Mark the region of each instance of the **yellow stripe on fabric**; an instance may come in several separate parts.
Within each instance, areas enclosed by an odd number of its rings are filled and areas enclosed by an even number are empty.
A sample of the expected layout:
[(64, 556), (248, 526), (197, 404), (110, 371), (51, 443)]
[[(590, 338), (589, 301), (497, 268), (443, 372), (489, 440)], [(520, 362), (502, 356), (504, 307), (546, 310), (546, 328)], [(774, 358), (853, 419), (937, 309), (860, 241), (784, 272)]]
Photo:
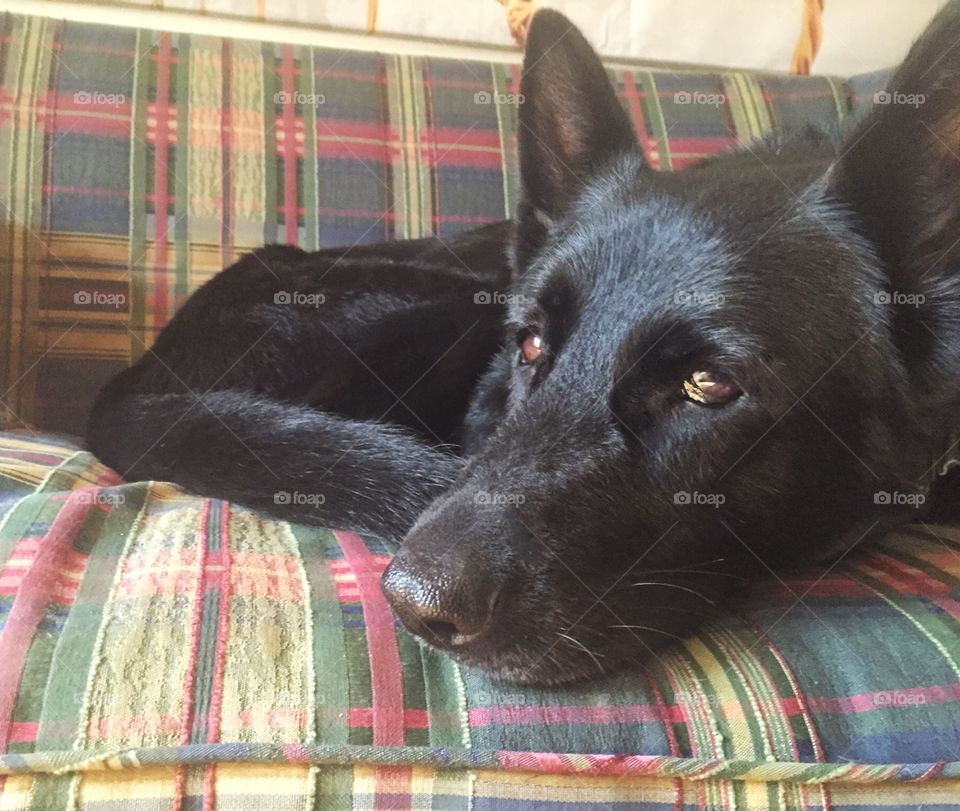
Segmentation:
[(192, 661), (192, 610), (202, 583), (202, 501), (183, 498), (175, 509), (153, 510), (155, 492), (162, 497), (169, 492), (169, 485), (152, 488), (127, 540), (104, 613), (85, 702), (86, 730), (76, 748), (169, 745), (180, 743), (181, 728)]
[[(311, 693), (312, 646), (308, 598), (303, 588), (304, 577), (296, 540), (287, 524), (266, 519), (242, 510), (232, 510), (229, 529), (231, 537), (231, 561), (229, 630), (224, 670), (221, 740), (284, 743), (303, 740), (305, 735), (315, 737), (316, 698)], [(264, 703), (263, 696), (271, 696), (269, 704)]]
[[(708, 703), (714, 712), (714, 718), (722, 717), (729, 734), (724, 736), (722, 756), (734, 759), (761, 760), (766, 756), (766, 752), (758, 752), (749, 726), (742, 713), (741, 700), (735, 685), (729, 677), (723, 663), (702, 640), (696, 637), (686, 641), (685, 646), (700, 671), (709, 675), (709, 682), (706, 694)], [(718, 735), (722, 735), (721, 728), (718, 723), (715, 727)], [(731, 712), (736, 707), (736, 714)]]
[(30, 799), (33, 786), (37, 778), (32, 775), (12, 775), (5, 778), (0, 798), (0, 811), (21, 811), (30, 808)]
[(241, 796), (254, 793), (266, 796), (289, 797), (301, 796), (309, 792), (310, 767), (291, 764), (248, 764), (224, 763), (217, 766), (216, 789), (217, 796), (228, 795)]
[(259, 44), (238, 39), (232, 41), (232, 54), (230, 98), (231, 121), (229, 166), (232, 188), (233, 237), (235, 249), (252, 249), (262, 244), (265, 225), (266, 199), (266, 176), (265, 161), (267, 157), (265, 130), (265, 85), (263, 59)]
[(849, 114), (847, 93), (848, 85), (844, 80), (831, 76), (825, 76), (823, 77), (828, 84), (833, 95), (838, 121), (843, 121)]
[(432, 233), (432, 219), (431, 190), (429, 180), (429, 168), (422, 159), (422, 134), (425, 128), (425, 102), (420, 60), (409, 56), (393, 55), (386, 59), (389, 114), (391, 125), (399, 143), (393, 163), (395, 228), (397, 238), (416, 238)]
[(476, 773), (476, 798), (529, 801), (533, 796), (540, 802), (561, 802), (570, 803), (574, 800), (585, 803), (673, 803), (676, 798), (676, 781), (672, 778), (651, 777), (637, 778), (523, 774), (478, 769)]
[(715, 703), (705, 687), (709, 687), (694, 670), (687, 656), (679, 651), (660, 656), (674, 693), (674, 702), (682, 706), (689, 720), (688, 727), (693, 756), (707, 758), (724, 758), (723, 738), (720, 733), (714, 711)]
[(40, 106), (47, 93), (54, 58), (56, 54), (55, 39), (58, 23), (44, 18), (33, 18), (24, 25), (23, 49), (20, 55), (20, 71), (12, 86), (22, 88), (13, 109), (11, 176), (19, 181), (11, 186), (10, 202), (12, 238), (8, 247), (13, 269), (11, 291), (11, 328), (18, 338), (7, 353), (9, 358), (8, 380), (4, 388), (14, 387), (4, 398), (17, 423), (29, 423), (34, 415), (36, 377), (35, 359), (52, 345), (41, 342), (42, 333), (39, 329), (39, 300), (42, 275), (33, 258), (42, 253), (36, 232), (42, 225), (42, 188), (46, 159), (45, 128), (35, 126), (35, 106)]
[(224, 76), (222, 57), (223, 42), (219, 38), (194, 35), (191, 39), (188, 58), (190, 75), (188, 104), (189, 130), (187, 169), (188, 187), (187, 211), (191, 229), (203, 233), (218, 233), (221, 226), (222, 210), (219, 203), (223, 195), (222, 148), (221, 122), (223, 106), (222, 92)]
[[(504, 218), (513, 217), (520, 199), (519, 162), (516, 137), (518, 124), (517, 106), (513, 104), (494, 104), (497, 116), (502, 166), (504, 201)], [(492, 73), (494, 90), (497, 97), (507, 94), (512, 84), (512, 66), (506, 66), (491, 64), (490, 69)]]
[(770, 113), (763, 95), (763, 91), (756, 77), (746, 73), (732, 72), (723, 75), (724, 90), (731, 113), (737, 137), (742, 142), (751, 142), (768, 132), (773, 127)]
[(89, 808), (98, 808), (105, 803), (138, 803), (137, 807), (149, 807), (148, 801), (172, 800), (175, 796), (177, 767), (151, 767), (138, 770), (132, 773), (108, 772), (87, 772), (81, 779), (77, 795), (79, 811)]
[(717, 626), (713, 637), (717, 644), (722, 647), (731, 663), (737, 665), (744, 682), (744, 688), (750, 696), (751, 704), (762, 712), (753, 716), (758, 719), (763, 731), (773, 739), (774, 751), (769, 751), (770, 742), (764, 739), (763, 745), (768, 754), (779, 760), (791, 760), (795, 757), (794, 740), (790, 718), (783, 710), (778, 687), (758, 654), (766, 649), (752, 643), (748, 645), (743, 638), (721, 626)]

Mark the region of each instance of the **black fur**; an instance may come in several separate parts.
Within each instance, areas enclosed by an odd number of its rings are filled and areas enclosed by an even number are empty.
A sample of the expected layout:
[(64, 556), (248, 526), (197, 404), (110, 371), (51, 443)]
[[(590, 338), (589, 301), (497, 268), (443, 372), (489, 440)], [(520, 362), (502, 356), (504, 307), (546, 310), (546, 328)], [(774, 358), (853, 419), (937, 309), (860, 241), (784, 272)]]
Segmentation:
[[(195, 293), (141, 361), (108, 385), (93, 411), (90, 448), (127, 476), (171, 479), (196, 492), (233, 499), (281, 517), (407, 538), (384, 579), (388, 595), (406, 626), (465, 662), (511, 681), (553, 683), (613, 672), (645, 659), (653, 648), (692, 631), (744, 581), (756, 573), (833, 558), (898, 524), (930, 514), (942, 519), (956, 502), (955, 474), (933, 484), (960, 434), (960, 58), (960, 2), (943, 10), (892, 80), (893, 104), (879, 105), (852, 133), (779, 134), (681, 173), (659, 175), (645, 167), (634, 133), (592, 49), (564, 17), (548, 10), (537, 13), (529, 34), (519, 113), (523, 200), (516, 220), (468, 234), (449, 246), (429, 240), (313, 254), (274, 246), (244, 259)], [(683, 380), (704, 368), (736, 381), (744, 394), (726, 405), (704, 406), (683, 396)], [(521, 365), (518, 346), (533, 329), (546, 345), (539, 361)], [(326, 296), (321, 306), (273, 304), (280, 290)], [(278, 491), (323, 496), (308, 503), (275, 503)]]

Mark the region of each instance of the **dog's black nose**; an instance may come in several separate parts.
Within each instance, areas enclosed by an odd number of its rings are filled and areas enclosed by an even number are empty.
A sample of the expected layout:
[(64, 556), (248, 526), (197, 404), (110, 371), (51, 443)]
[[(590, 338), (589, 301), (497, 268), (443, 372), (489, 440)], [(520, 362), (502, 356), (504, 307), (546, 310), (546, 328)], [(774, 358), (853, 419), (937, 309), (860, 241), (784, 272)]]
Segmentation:
[(415, 554), (406, 554), (401, 550), (385, 572), (382, 583), (386, 595), (395, 613), (407, 630), (433, 645), (444, 648), (462, 648), (480, 639), (491, 629), (499, 590), (495, 583), (481, 571), (451, 571), (450, 566), (438, 566), (435, 561), (425, 563)]

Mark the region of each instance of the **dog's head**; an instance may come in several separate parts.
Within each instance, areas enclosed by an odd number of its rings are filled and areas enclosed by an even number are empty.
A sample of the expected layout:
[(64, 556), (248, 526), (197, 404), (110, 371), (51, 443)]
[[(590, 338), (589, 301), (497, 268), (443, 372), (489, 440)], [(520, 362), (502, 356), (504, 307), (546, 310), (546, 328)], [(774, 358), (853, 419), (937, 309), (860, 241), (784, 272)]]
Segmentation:
[(595, 53), (565, 17), (542, 10), (531, 26), (523, 75), (519, 130), (523, 199), (517, 222), (518, 281), (510, 317), (508, 349), (497, 362), (510, 387), (498, 429), (467, 465), (456, 486), (430, 507), (412, 530), (385, 578), (386, 591), (404, 624), (430, 642), (504, 680), (549, 683), (595, 676), (644, 659), (654, 649), (695, 629), (750, 574), (843, 554), (870, 535), (915, 515), (930, 483), (933, 461), (946, 449), (945, 415), (956, 412), (960, 343), (960, 11), (952, 3), (913, 50), (892, 82), (890, 98), (844, 140), (808, 134), (796, 139), (775, 138), (679, 173), (656, 173), (645, 166), (633, 129)]

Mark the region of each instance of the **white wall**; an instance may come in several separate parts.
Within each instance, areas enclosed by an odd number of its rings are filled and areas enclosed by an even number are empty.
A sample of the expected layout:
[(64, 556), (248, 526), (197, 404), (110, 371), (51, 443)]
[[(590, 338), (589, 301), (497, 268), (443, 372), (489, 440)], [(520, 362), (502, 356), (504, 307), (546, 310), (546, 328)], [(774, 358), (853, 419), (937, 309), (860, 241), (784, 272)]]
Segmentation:
[[(495, 0), (379, 0), (379, 32), (462, 44), (455, 47), (420, 42), (385, 42), (366, 33), (368, 0), (118, 0), (124, 7), (107, 5), (111, 0), (68, 2), (61, 0), (5, 0), (5, 5), (13, 10), (113, 23), (209, 32), (225, 36), (262, 37), (340, 47), (412, 51), (479, 58), (517, 59), (506, 24), (504, 8)], [(737, 67), (787, 70), (801, 28), (803, 0), (541, 0), (542, 4), (564, 12), (583, 29), (590, 41), (608, 58), (659, 60)], [(892, 66), (899, 60), (945, 0), (825, 0), (823, 49), (814, 66), (815, 72), (844, 75)], [(500, 51), (480, 51), (476, 46), (497, 46)], [(233, 19), (212, 19), (211, 15), (226, 15)]]

